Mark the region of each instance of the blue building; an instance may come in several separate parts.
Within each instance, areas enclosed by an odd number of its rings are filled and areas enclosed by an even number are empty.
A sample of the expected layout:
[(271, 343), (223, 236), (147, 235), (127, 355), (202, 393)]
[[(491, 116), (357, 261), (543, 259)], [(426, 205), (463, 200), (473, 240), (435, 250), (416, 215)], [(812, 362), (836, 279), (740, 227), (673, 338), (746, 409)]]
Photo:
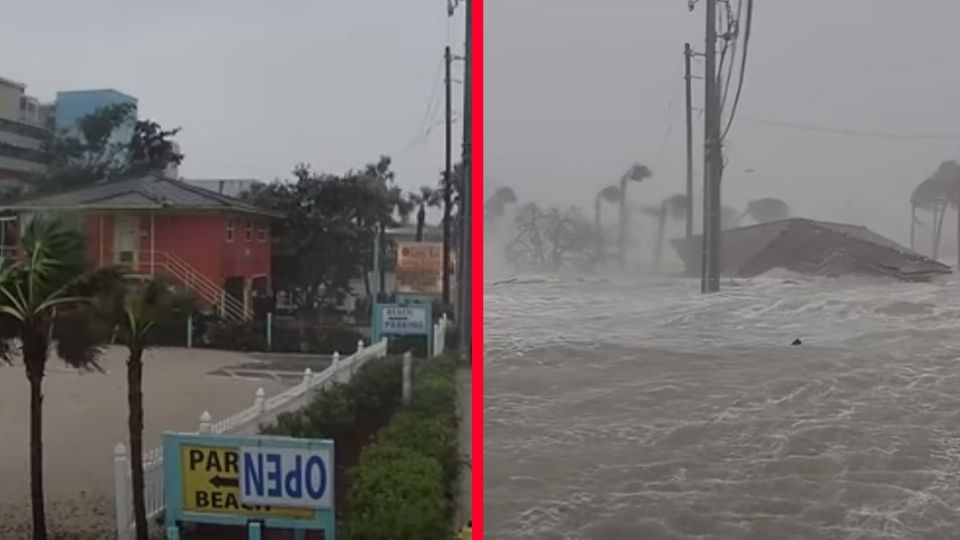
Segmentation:
[[(107, 106), (127, 103), (132, 105), (135, 113), (137, 106), (137, 99), (112, 89), (64, 91), (57, 93), (55, 108), (55, 128), (57, 132), (69, 132), (76, 128), (77, 121), (103, 107)], [(116, 142), (126, 142), (132, 137), (136, 119), (136, 114), (133, 114), (129, 121), (115, 132), (113, 137)]]

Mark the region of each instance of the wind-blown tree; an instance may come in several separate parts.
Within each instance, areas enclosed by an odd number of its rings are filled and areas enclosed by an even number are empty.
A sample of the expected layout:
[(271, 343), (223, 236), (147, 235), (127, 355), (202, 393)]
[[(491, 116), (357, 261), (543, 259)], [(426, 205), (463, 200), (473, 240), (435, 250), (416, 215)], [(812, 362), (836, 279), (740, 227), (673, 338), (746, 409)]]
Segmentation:
[(621, 194), (620, 189), (616, 186), (607, 186), (599, 191), (595, 197), (594, 206), (594, 214), (597, 258), (601, 263), (605, 258), (605, 247), (604, 230), (602, 220), (602, 203), (618, 203), (621, 199)]
[(957, 208), (958, 216), (957, 226), (958, 262), (960, 262), (960, 164), (952, 160), (942, 162), (932, 177), (932, 183), (935, 188), (935, 192), (939, 192), (939, 205), (935, 206), (937, 214), (935, 217), (933, 259), (938, 258), (944, 216), (948, 207)]
[(47, 540), (44, 500), (43, 459), (43, 397), (42, 388), (50, 347), (55, 343), (57, 354), (70, 365), (77, 367), (94, 367), (102, 342), (103, 332), (96, 328), (97, 321), (91, 306), (91, 297), (108, 283), (116, 282), (116, 273), (108, 270), (88, 273), (85, 263), (84, 239), (81, 233), (57, 219), (36, 218), (27, 226), (23, 240), (24, 258), (13, 262), (5, 261), (0, 272), (0, 337), (4, 341), (0, 350), (7, 361), (13, 361), (16, 356), (22, 358), (30, 390), (30, 472), (33, 540)]
[(143, 353), (150, 346), (153, 329), (159, 325), (184, 320), (195, 305), (194, 299), (165, 280), (156, 278), (145, 282), (113, 287), (101, 292), (94, 304), (99, 316), (117, 330), (117, 341), (128, 348), (127, 371), (128, 425), (134, 514), (137, 540), (148, 540), (148, 525), (145, 506), (143, 456)]
[(619, 257), (622, 265), (626, 263), (626, 234), (628, 223), (628, 213), (626, 209), (627, 197), (627, 190), (628, 182), (641, 182), (653, 176), (653, 172), (646, 166), (638, 163), (631, 166), (625, 174), (621, 177), (619, 185), (620, 197), (619, 220)]
[(942, 225), (942, 215), (946, 208), (946, 196), (940, 178), (932, 175), (916, 186), (911, 195), (911, 216), (910, 245), (911, 249), (916, 249), (916, 225), (924, 226), (917, 214), (918, 209), (933, 213), (932, 239), (933, 257), (936, 258), (940, 239), (940, 229), (937, 225)]
[(767, 223), (787, 219), (791, 216), (790, 207), (784, 201), (774, 198), (761, 198), (749, 202), (741, 217), (748, 217), (759, 223)]
[(518, 200), (514, 191), (511, 187), (504, 186), (496, 189), (489, 199), (485, 203), (484, 207), (485, 217), (493, 223), (501, 219), (505, 213), (507, 205), (516, 204)]
[[(411, 206), (417, 208), (416, 242), (422, 242), (424, 229), (426, 221), (426, 207), (438, 207), (441, 203), (441, 192), (427, 186), (422, 186), (419, 192), (413, 192), (409, 194), (409, 202)], [(405, 215), (401, 212), (401, 219), (404, 219)]]
[(30, 184), (34, 190), (40, 193), (82, 187), (97, 182), (114, 180), (152, 173), (161, 175), (169, 166), (181, 164), (183, 157), (172, 140), (179, 132), (179, 128), (165, 131), (157, 122), (135, 119), (135, 107), (131, 104), (115, 104), (102, 107), (77, 121), (76, 129), (55, 134), (44, 147), (50, 161), (46, 170)]
[(350, 279), (363, 275), (366, 292), (370, 295), (369, 271), (372, 261), (374, 238), (386, 228), (398, 224), (401, 217), (413, 209), (395, 182), (389, 158), (385, 156), (359, 170), (351, 170), (341, 175), (314, 172), (306, 165), (298, 165), (294, 171), (295, 181), (255, 185), (243, 198), (263, 208), (276, 211), (286, 216), (273, 227), (274, 278), (279, 289), (311, 286), (324, 285), (322, 298), (307, 298), (307, 304), (322, 303), (331, 295), (350, 292)]
[(533, 203), (519, 207), (514, 223), (512, 239), (505, 248), (506, 260), (518, 268), (543, 271), (556, 271), (566, 268), (582, 269), (595, 261), (593, 246), (595, 235), (592, 225), (583, 215), (580, 209), (575, 207), (564, 210), (553, 208), (542, 210)]
[(683, 194), (675, 194), (664, 199), (659, 207), (655, 208), (643, 208), (644, 212), (657, 218), (658, 222), (658, 226), (653, 258), (655, 265), (659, 266), (662, 258), (662, 250), (666, 232), (666, 224), (668, 219), (681, 220), (685, 219), (687, 208), (687, 197)]

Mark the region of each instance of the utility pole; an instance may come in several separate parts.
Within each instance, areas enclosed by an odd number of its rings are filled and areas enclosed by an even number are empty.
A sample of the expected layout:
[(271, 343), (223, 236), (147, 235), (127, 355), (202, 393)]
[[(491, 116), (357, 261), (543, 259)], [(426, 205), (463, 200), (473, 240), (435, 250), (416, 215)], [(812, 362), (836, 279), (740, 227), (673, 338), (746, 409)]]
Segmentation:
[(471, 36), (471, 9), (469, 0), (463, 0), (465, 11), (465, 43), (463, 89), (463, 133), (462, 156), (463, 169), (461, 202), (462, 266), (460, 286), (461, 294), (460, 340), (461, 358), (465, 363), (472, 363), (471, 316), (471, 238), (472, 234), (471, 203), (472, 170), (471, 147), (472, 112), (471, 107), (471, 73), (472, 65)]
[(450, 302), (450, 258), (451, 242), (450, 233), (451, 226), (452, 170), (452, 92), (451, 69), (452, 58), (450, 46), (446, 46), (444, 55), (445, 65), (445, 162), (443, 198), (444, 202), (443, 217), (443, 263), (442, 286), (442, 301), (446, 307)]
[(720, 104), (716, 69), (717, 19), (717, 0), (706, 0), (705, 84), (704, 181), (704, 242), (706, 249), (703, 265), (705, 269), (701, 292), (717, 292), (720, 288), (720, 211), (721, 207), (720, 194), (720, 184), (722, 172), (722, 154), (720, 128)]
[(691, 238), (693, 233), (693, 214), (694, 210), (693, 195), (693, 146), (692, 123), (692, 85), (691, 62), (693, 54), (690, 43), (685, 43), (684, 52), (685, 74), (686, 120), (686, 225), (685, 233), (687, 239)]

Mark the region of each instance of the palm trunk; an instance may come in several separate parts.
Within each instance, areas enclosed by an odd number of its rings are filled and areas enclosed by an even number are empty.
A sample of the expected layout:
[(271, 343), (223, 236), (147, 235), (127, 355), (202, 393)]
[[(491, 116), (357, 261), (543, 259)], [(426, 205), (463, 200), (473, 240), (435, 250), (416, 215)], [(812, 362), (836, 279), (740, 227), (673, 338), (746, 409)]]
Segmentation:
[(627, 178), (623, 177), (620, 182), (619, 221), (619, 257), (621, 266), (625, 266), (626, 262), (626, 234), (627, 224), (626, 201)]
[(42, 403), (43, 399), (42, 392), (42, 373), (38, 376), (33, 374), (29, 375), (30, 391), (30, 463), (33, 540), (47, 540), (47, 534), (45, 516), (45, 502), (43, 474), (43, 460)]
[(934, 243), (932, 253), (932, 258), (938, 261), (939, 249), (941, 242), (941, 238), (943, 222), (946, 209), (944, 206), (938, 206), (937, 209), (936, 221), (934, 229)]
[[(911, 213), (910, 236), (910, 249), (915, 252), (916, 249), (915, 241), (916, 223), (916, 205), (911, 204)], [(958, 220), (960, 220), (960, 208), (958, 208)], [(958, 242), (960, 242), (960, 236), (958, 236)], [(960, 228), (960, 223), (958, 223), (958, 228)], [(960, 257), (960, 252), (958, 252), (958, 257)]]
[(960, 268), (960, 204), (958, 204), (957, 213), (957, 254), (958, 268)]
[(656, 240), (654, 256), (654, 262), (656, 267), (659, 268), (662, 256), (662, 249), (665, 232), (666, 215), (668, 210), (666, 204), (661, 206), (658, 221), (658, 230)]
[(596, 255), (598, 262), (602, 262), (604, 257), (604, 248), (603, 243), (601, 206), (602, 202), (599, 196), (595, 200), (595, 219), (596, 251)]
[(417, 217), (417, 221), (416, 236), (415, 241), (419, 243), (423, 241), (423, 235), (425, 220), (425, 207), (421, 204)]
[(135, 343), (131, 345), (127, 366), (128, 404), (128, 422), (131, 466), (133, 506), (137, 540), (147, 540), (149, 531), (146, 514), (144, 487), (143, 440), (143, 416), (142, 361), (143, 347)]
[(43, 434), (42, 385), (47, 351), (46, 332), (42, 329), (36, 329), (31, 322), (21, 330), (23, 359), (30, 388), (30, 472), (33, 540), (47, 540), (43, 470)]

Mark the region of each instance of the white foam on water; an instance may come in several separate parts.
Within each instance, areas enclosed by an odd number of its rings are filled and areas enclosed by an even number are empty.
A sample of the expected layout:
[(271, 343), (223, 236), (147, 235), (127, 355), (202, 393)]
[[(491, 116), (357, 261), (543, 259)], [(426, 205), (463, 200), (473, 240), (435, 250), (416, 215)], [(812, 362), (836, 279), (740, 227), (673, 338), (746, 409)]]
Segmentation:
[(753, 279), (725, 282), (720, 294), (701, 295), (695, 279), (614, 277), (594, 280), (543, 276), (489, 282), (485, 288), (486, 501), (489, 538), (927, 538), (952, 538), (960, 527), (960, 285), (954, 278), (923, 285), (862, 278), (814, 278), (778, 272)]

